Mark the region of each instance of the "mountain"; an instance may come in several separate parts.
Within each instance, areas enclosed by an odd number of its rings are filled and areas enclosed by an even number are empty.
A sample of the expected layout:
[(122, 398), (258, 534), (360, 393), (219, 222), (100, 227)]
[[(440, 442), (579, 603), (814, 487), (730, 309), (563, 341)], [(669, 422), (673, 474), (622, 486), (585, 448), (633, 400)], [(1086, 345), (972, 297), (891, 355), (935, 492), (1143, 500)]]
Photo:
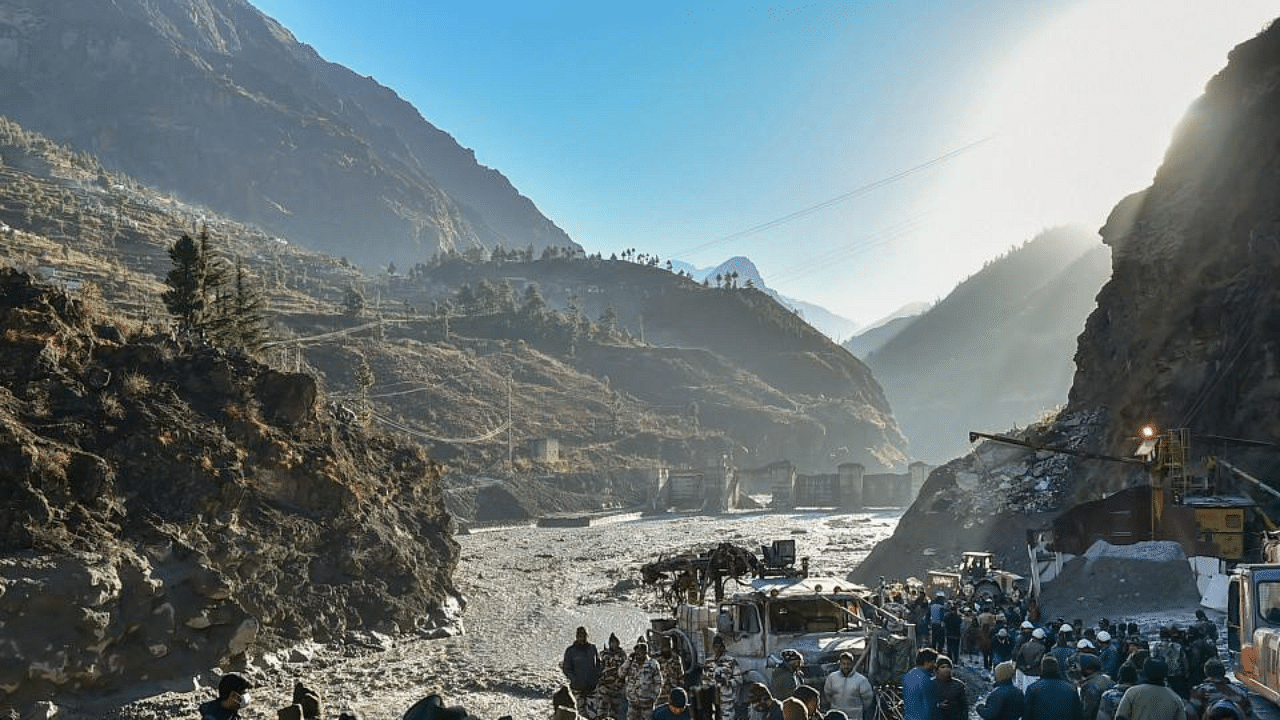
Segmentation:
[[(840, 338), (846, 337), (858, 328), (857, 323), (814, 303), (785, 296), (768, 287), (754, 263), (744, 256), (735, 256), (709, 270), (694, 269), (689, 273), (697, 279), (704, 279), (717, 285), (716, 276), (723, 278), (733, 273), (739, 273), (735, 279), (738, 286), (746, 286), (749, 279), (752, 286), (765, 292), (785, 306), (797, 312), (812, 326), (838, 342)], [(691, 267), (682, 263), (680, 267), (672, 267), (676, 271)]]
[(394, 263), (405, 267), (442, 251), (482, 247), (577, 247), (498, 171), (479, 165), (472, 152), (423, 119), (416, 109), (379, 83), (326, 61), (244, 0), (111, 0), (0, 0), (0, 111), (29, 129), (96, 156), (107, 169), (127, 174), (148, 185), (371, 269)]
[(1025, 424), (1065, 402), (1073, 371), (1070, 355), (1097, 293), (1109, 275), (1109, 252), (1095, 234), (1078, 227), (1049, 230), (990, 263), (955, 288), (950, 294), (867, 356), (866, 361), (883, 388), (911, 445), (911, 456), (935, 465), (966, 451), (968, 430), (1002, 430), (1016, 424)]
[(864, 359), (898, 335), (918, 317), (928, 311), (931, 305), (921, 302), (906, 305), (885, 317), (871, 323), (856, 335), (843, 342), (842, 346), (855, 356)]
[[(1112, 270), (1079, 337), (1075, 353), (1075, 372), (1064, 409), (1021, 432), (1028, 441), (1109, 455), (1131, 456), (1137, 428), (1152, 422), (1162, 429), (1187, 428), (1193, 440), (1188, 459), (1197, 464), (1211, 450), (1274, 488), (1280, 460), (1273, 447), (1226, 444), (1214, 448), (1194, 439), (1205, 435), (1274, 443), (1280, 440), (1280, 386), (1276, 342), (1280, 325), (1280, 201), (1274, 169), (1280, 164), (1280, 21), (1237, 47), (1181, 121), (1150, 187), (1119, 201), (1100, 232), (1112, 255)], [(1067, 509), (1149, 481), (1142, 466), (1084, 460), (988, 443), (934, 471), (890, 540), (877, 547), (856, 573), (866, 580), (888, 572), (901, 576), (922, 570), (931, 547), (935, 562), (970, 548), (996, 550), (1010, 566), (1025, 567), (1027, 530), (1041, 528)], [(1273, 498), (1244, 484), (1239, 489), (1275, 510)]]

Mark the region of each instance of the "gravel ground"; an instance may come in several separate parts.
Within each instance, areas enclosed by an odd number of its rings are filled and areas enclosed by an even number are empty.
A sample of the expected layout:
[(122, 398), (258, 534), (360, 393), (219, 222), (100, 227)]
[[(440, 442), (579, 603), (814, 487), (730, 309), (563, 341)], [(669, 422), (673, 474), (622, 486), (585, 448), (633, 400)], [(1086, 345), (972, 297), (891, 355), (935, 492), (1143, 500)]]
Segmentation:
[[(730, 542), (753, 549), (779, 538), (796, 538), (798, 555), (810, 557), (812, 573), (843, 576), (896, 527), (901, 510), (848, 514), (816, 512), (752, 512), (715, 517), (672, 515), (659, 517), (619, 516), (586, 528), (505, 527), (459, 536), (463, 556), (456, 577), (467, 602), (461, 635), (436, 639), (361, 636), (342, 647), (308, 647), (253, 658), (248, 674), (260, 684), (242, 718), (273, 720), (277, 709), (287, 704), (295, 680), (318, 692), (325, 703), (324, 718), (334, 718), (339, 711), (353, 711), (363, 720), (396, 720), (417, 700), (435, 691), (484, 720), (510, 715), (518, 719), (544, 717), (549, 711), (549, 696), (563, 680), (556, 665), (578, 626), (588, 627), (593, 641), (602, 646), (611, 631), (627, 642), (644, 632), (650, 616), (661, 614), (654, 594), (639, 583), (639, 566), (665, 554)], [(214, 673), (177, 690), (139, 687), (113, 698), (62, 704), (56, 716), (68, 720), (115, 718), (126, 720), (195, 717), (197, 704), (213, 696)]]

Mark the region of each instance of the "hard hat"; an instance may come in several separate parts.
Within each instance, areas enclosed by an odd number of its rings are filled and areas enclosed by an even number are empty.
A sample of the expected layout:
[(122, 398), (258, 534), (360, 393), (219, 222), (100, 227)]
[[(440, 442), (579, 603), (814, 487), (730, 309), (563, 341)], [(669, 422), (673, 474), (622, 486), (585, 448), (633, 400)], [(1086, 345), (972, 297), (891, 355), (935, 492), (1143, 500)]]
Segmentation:
[(802, 656), (797, 650), (791, 649), (784, 649), (781, 653), (781, 657), (783, 661), (798, 660), (802, 660)]
[(1095, 649), (1094, 644), (1087, 639), (1082, 639), (1077, 642), (1076, 649)]
[(1107, 631), (1103, 630), (1097, 633), (1096, 635), (1097, 641), (1105, 643), (1111, 641), (1111, 635)]
[(1045, 633), (1043, 629), (1037, 628), (1032, 631), (1032, 636), (1037, 639), (1045, 639)]
[(1073, 632), (1074, 628), (1068, 623), (1065, 623), (1060, 626), (1059, 630), (1060, 632), (1069, 633)]
[(1021, 624), (1021, 629), (1033, 629), (1034, 625), (1028, 620), (1024, 620)]

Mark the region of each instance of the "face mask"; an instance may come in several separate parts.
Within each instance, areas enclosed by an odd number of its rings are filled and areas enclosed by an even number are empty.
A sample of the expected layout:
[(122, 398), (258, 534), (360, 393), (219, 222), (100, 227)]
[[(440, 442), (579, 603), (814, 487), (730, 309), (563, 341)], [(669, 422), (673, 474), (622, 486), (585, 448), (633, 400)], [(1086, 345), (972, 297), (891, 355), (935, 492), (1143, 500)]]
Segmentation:
[(241, 693), (240, 698), (239, 704), (241, 708), (250, 706), (250, 697), (247, 693)]

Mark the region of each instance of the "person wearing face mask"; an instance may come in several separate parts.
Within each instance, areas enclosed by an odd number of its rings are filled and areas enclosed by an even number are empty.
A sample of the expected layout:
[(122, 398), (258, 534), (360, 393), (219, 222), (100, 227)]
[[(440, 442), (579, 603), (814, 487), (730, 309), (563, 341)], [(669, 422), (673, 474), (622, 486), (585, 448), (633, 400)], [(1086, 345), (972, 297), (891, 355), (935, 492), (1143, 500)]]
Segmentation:
[(233, 672), (222, 676), (218, 685), (218, 695), (216, 699), (204, 703), (199, 706), (200, 720), (239, 720), (239, 710), (249, 705), (249, 696), (247, 691), (254, 686), (242, 676)]

